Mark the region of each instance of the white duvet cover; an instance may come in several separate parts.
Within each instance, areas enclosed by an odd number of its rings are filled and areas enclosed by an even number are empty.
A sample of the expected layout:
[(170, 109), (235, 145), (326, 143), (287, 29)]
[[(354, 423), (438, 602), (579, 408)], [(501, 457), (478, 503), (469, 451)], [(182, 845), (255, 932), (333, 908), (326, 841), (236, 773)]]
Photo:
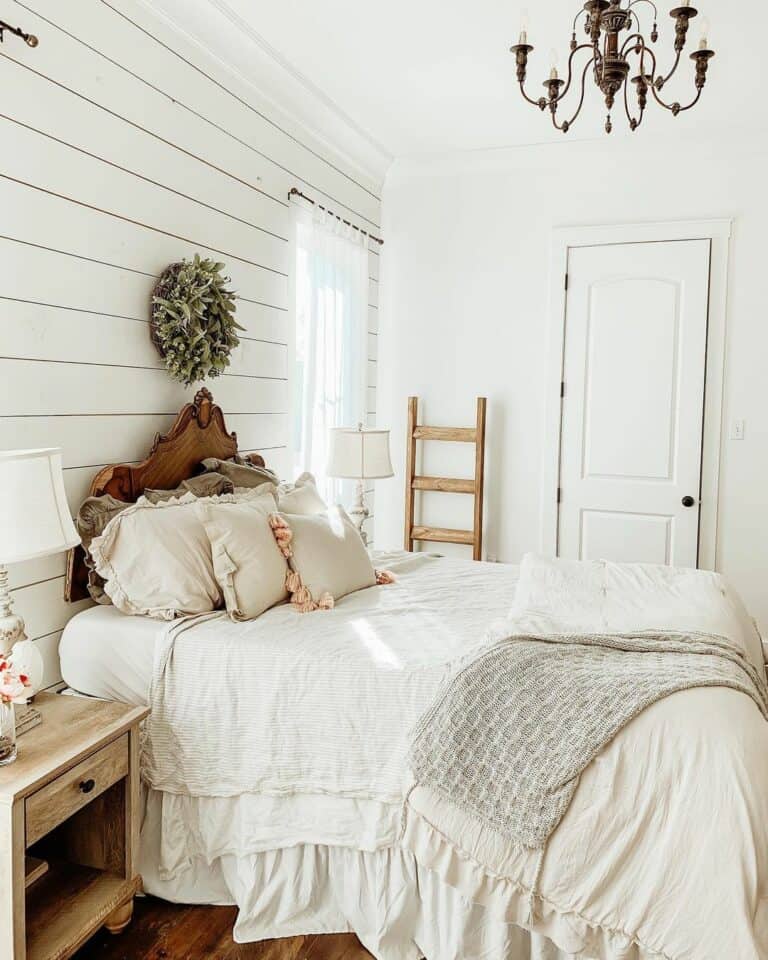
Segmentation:
[[(142, 833), (142, 871), (147, 891), (183, 902), (235, 902), (241, 907), (234, 936), (241, 941), (294, 934), (354, 930), (379, 960), (412, 960), (421, 954), (432, 960), (592, 960), (710, 960), (768, 958), (768, 732), (751, 700), (730, 690), (695, 690), (673, 695), (632, 722), (584, 773), (572, 805), (551, 842), (539, 888), (545, 897), (534, 936), (524, 930), (531, 862), (488, 831), (423, 790), (411, 794), (405, 847), (400, 845), (401, 802), (408, 778), (403, 764), (401, 795), (376, 799), (318, 794), (197, 797), (150, 790)], [(432, 671), (435, 692), (455, 661), (484, 642), (488, 624), (510, 612), (518, 569), (499, 565), (400, 556), (376, 559), (398, 572), (398, 584), (345, 597), (333, 611), (300, 616), (288, 607), (277, 608), (250, 624), (203, 624), (213, 670), (223, 637), (265, 645), (265, 671), (250, 696), (262, 697), (269, 721), (262, 735), (273, 738), (275, 763), (290, 742), (327, 748), (331, 737), (341, 770), (348, 745), (385, 742), (394, 759), (431, 689), (426, 685), (415, 700), (408, 679), (411, 669)], [(663, 625), (736, 632), (753, 653), (758, 646), (747, 617), (720, 579), (701, 574), (698, 583), (677, 584), (693, 621), (657, 623), (661, 611), (638, 606), (636, 584), (614, 584), (625, 597), (615, 608), (633, 621), (622, 629)], [(515, 611), (520, 623), (540, 629), (564, 616), (571, 629), (615, 629), (609, 606), (557, 579), (544, 584), (550, 598), (541, 607), (531, 591), (525, 610)], [(81, 613), (68, 626), (61, 645), (65, 679), (74, 686), (81, 653), (76, 625)], [(403, 684), (392, 710), (392, 682), (400, 675)], [(333, 682), (339, 667), (346, 673), (344, 686)], [(399, 773), (387, 769), (388, 783), (395, 784)]]
[[(550, 840), (538, 888), (542, 900), (532, 929), (546, 934), (571, 956), (619, 960), (757, 960), (768, 956), (768, 726), (750, 697), (726, 688), (702, 688), (676, 693), (654, 704), (625, 727), (583, 773), (571, 806)], [(737, 598), (718, 574), (635, 565), (581, 564), (525, 558), (513, 612), (494, 629), (499, 637), (516, 633), (617, 632), (653, 628), (693, 629), (732, 637), (761, 668), (760, 640)], [(411, 795), (406, 844), (422, 865), (497, 918), (523, 924), (530, 922), (528, 892), (534, 879), (536, 853), (513, 848), (503, 837), (429, 791), (420, 788)]]

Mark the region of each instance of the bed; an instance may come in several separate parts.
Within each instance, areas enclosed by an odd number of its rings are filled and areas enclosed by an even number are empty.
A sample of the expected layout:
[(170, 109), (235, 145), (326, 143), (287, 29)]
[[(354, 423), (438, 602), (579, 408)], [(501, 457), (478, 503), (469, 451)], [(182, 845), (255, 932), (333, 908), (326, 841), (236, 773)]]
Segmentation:
[[(229, 770), (218, 771), (214, 790), (153, 778), (150, 754), (141, 840), (141, 870), (146, 891), (182, 903), (235, 903), (240, 907), (234, 935), (238, 942), (309, 933), (353, 931), (379, 960), (486, 958), (490, 960), (680, 960), (768, 958), (768, 726), (748, 698), (729, 689), (689, 689), (655, 704), (626, 726), (584, 773), (570, 808), (553, 838), (540, 881), (541, 908), (535, 917), (527, 909), (533, 859), (431, 790), (412, 786), (406, 761), (409, 732), (447, 678), (497, 632), (568, 625), (591, 630), (596, 611), (573, 590), (560, 590), (545, 609), (513, 607), (519, 573), (516, 567), (399, 553), (378, 558), (397, 575), (393, 585), (354, 592), (330, 611), (300, 617), (286, 604), (245, 623), (232, 623), (223, 613), (170, 624), (97, 605), (71, 619), (61, 641), (62, 673), (71, 688), (87, 695), (160, 705), (158, 664), (167, 654), (210, 658), (210, 670), (236, 669), (226, 698), (200, 707), (200, 727), (214, 729), (222, 716), (237, 717), (237, 698), (247, 698), (254, 729), (232, 732), (254, 770), (254, 789), (239, 794)], [(92, 487), (134, 501), (146, 486), (178, 485), (206, 455), (231, 455), (237, 444), (209, 395), (202, 393), (182, 413), (168, 438), (159, 438), (145, 463), (106, 468)], [(762, 669), (759, 640), (738, 599), (716, 574), (703, 575), (686, 582), (695, 627), (733, 635)], [(639, 595), (626, 585), (610, 628), (651, 626), (680, 608), (647, 610), (623, 598)], [(73, 597), (83, 582), (82, 558), (72, 555), (70, 568)]]

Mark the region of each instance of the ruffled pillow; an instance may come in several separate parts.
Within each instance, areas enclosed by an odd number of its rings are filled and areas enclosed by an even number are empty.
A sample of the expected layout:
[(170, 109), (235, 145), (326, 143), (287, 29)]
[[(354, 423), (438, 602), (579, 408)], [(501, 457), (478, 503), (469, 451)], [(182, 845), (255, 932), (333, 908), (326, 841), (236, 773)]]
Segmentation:
[(318, 491), (315, 478), (311, 473), (306, 472), (301, 474), (293, 484), (285, 483), (280, 484), (277, 490), (279, 512), (302, 515), (315, 515), (325, 513), (329, 508)]
[(222, 594), (214, 573), (210, 544), (202, 522), (194, 508), (198, 500), (191, 492), (180, 498), (153, 503), (144, 498), (119, 513), (108, 522), (102, 534), (91, 542), (91, 553), (96, 571), (104, 580), (104, 589), (118, 609), (129, 615), (143, 615), (168, 620), (183, 615), (204, 613), (215, 609), (222, 604)]

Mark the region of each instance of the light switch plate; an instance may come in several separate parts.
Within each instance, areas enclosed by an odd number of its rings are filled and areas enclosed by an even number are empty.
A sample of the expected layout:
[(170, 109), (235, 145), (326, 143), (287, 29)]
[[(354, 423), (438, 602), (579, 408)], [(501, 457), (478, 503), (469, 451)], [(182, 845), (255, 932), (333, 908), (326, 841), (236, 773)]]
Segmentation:
[(745, 419), (733, 419), (731, 423), (730, 435), (730, 439), (736, 440), (740, 440), (744, 439), (745, 431)]

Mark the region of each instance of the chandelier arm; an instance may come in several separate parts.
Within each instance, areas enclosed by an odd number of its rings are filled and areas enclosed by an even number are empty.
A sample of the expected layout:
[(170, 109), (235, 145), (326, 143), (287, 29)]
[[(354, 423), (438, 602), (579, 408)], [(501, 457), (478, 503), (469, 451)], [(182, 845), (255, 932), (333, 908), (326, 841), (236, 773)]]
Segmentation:
[(655, 84), (651, 83), (650, 88), (656, 102), (665, 109), (674, 113), (679, 112), (679, 104), (676, 111), (676, 104), (668, 104), (661, 99), (656, 88)]
[(535, 100), (528, 96), (524, 88), (524, 81), (520, 81), (519, 84), (520, 90), (523, 97), (528, 103), (542, 109), (540, 101)]
[(671, 112), (675, 113), (675, 106), (666, 103), (659, 97), (655, 82), (655, 77), (658, 66), (656, 56), (653, 50), (647, 47), (643, 41), (641, 55), (641, 69), (642, 67), (642, 57), (646, 54), (652, 59), (653, 67), (650, 76), (651, 81), (648, 86), (652, 93), (654, 98), (659, 105)]
[[(623, 85), (624, 93), (624, 102), (625, 112), (631, 128), (634, 132), (641, 124), (644, 116), (645, 107), (642, 105), (639, 106), (639, 113), (637, 118), (633, 117), (629, 109), (628, 90), (628, 81), (626, 78)], [(642, 64), (641, 66), (641, 74), (642, 72)]]
[(657, 21), (658, 17), (658, 10), (655, 3), (651, 0), (632, 0), (628, 5), (628, 9), (630, 9), (639, 3), (646, 3), (650, 5), (653, 9), (654, 13), (654, 17)]
[(663, 85), (673, 76), (677, 69), (679, 65), (681, 59), (681, 55), (682, 51), (678, 49), (674, 63), (671, 69), (667, 75), (663, 79)]
[(658, 9), (653, 0), (631, 0), (627, 8), (637, 25), (638, 29), (641, 29), (640, 19), (636, 11), (632, 9), (637, 3), (646, 3), (652, 7), (654, 15), (654, 28), (652, 36), (653, 41), (657, 38), (656, 27), (658, 20)]
[(688, 110), (695, 106), (698, 102), (702, 94), (703, 88), (704, 87), (700, 87), (697, 91), (697, 93), (695, 97), (688, 105), (679, 107), (678, 112), (683, 112)]
[(588, 70), (593, 65), (594, 58), (591, 58), (584, 66), (581, 77), (581, 95), (576, 109), (573, 115), (567, 122), (566, 130), (572, 125), (578, 117), (582, 109), (585, 97), (586, 85), (586, 78)]
[(572, 70), (573, 60), (576, 54), (582, 49), (587, 48), (591, 50), (593, 49), (593, 43), (585, 43), (576, 47), (570, 54), (568, 62), (568, 74), (567, 81), (561, 92), (555, 99), (554, 103), (559, 103), (565, 96), (571, 87), (573, 76)]
[(643, 47), (645, 46), (643, 34), (639, 33), (635, 33), (626, 38), (620, 50), (621, 55), (625, 55), (629, 47), (633, 46), (636, 50), (637, 46)]
[[(582, 5), (578, 11), (573, 19), (572, 30), (575, 34), (577, 23), (580, 17), (584, 15), (584, 9)], [(650, 2), (650, 0), (647, 1)]]

